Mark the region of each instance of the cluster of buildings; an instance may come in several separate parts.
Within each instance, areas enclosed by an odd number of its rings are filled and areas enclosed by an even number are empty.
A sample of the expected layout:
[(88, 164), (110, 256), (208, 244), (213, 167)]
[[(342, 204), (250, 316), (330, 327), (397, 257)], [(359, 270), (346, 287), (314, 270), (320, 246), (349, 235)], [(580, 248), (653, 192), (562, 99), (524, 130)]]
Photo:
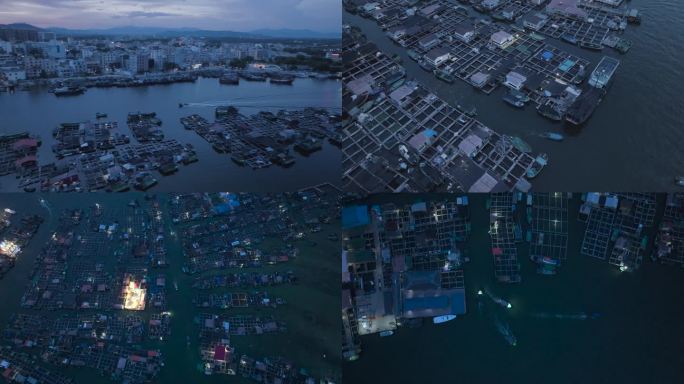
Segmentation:
[[(276, 57), (291, 57), (309, 54), (296, 51), (306, 45), (296, 45), (277, 42), (209, 42), (199, 38), (181, 37), (168, 40), (147, 40), (143, 41), (130, 39), (114, 40), (105, 37), (84, 39), (66, 38), (57, 39), (54, 33), (44, 32), (36, 30), (22, 30), (0, 29), (0, 85), (4, 83), (15, 84), (19, 81), (54, 77), (63, 78), (103, 75), (119, 73), (132, 75), (176, 69), (195, 69), (205, 65), (222, 65), (229, 64), (231, 60), (248, 58), (259, 61), (268, 61)], [(325, 59), (340, 60), (339, 50), (331, 49), (325, 52)]]

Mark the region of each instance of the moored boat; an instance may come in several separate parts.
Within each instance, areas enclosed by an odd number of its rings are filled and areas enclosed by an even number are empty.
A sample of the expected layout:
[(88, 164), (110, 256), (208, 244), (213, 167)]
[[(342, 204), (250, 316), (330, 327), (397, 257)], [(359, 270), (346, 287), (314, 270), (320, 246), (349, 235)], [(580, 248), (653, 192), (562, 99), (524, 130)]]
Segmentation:
[(55, 96), (67, 96), (78, 95), (83, 94), (86, 90), (86, 89), (82, 87), (66, 86), (65, 87), (61, 87), (57, 88), (54, 89), (53, 92)]
[(450, 321), (456, 318), (456, 315), (441, 315), (443, 316), (439, 316), (433, 317), (433, 323), (435, 324), (439, 324)]
[(562, 141), (564, 140), (564, 136), (562, 134), (551, 132), (545, 132), (539, 135), (541, 137), (554, 141)]
[(548, 154), (542, 153), (535, 158), (535, 160), (526, 171), (526, 176), (530, 179), (536, 177), (547, 164), (548, 162)]

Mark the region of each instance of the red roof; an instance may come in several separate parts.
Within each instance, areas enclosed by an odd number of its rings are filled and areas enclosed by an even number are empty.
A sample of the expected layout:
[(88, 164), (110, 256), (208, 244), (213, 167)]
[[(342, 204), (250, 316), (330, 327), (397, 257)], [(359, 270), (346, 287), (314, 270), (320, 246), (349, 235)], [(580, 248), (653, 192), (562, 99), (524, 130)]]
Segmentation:
[(34, 155), (30, 155), (32, 156), (26, 156), (20, 159), (16, 160), (15, 165), (18, 166), (22, 166), (27, 163), (31, 162), (35, 162), (37, 161), (37, 157)]
[(28, 139), (23, 139), (16, 141), (13, 145), (13, 149), (16, 150), (25, 147), (37, 147), (38, 143), (36, 139), (26, 138)]
[(503, 252), (502, 248), (492, 248), (492, 254), (495, 255), (499, 255), (503, 254)]
[(225, 360), (226, 350), (225, 346), (221, 344), (220, 344), (215, 347), (214, 352), (214, 359), (219, 361), (223, 361)]

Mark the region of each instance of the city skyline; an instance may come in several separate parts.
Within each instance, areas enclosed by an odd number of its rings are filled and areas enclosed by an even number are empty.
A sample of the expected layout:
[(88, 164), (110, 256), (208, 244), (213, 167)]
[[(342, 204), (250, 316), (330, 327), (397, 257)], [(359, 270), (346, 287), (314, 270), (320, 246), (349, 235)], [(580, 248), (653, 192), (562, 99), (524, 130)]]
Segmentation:
[(26, 1), (8, 0), (0, 11), (0, 24), (26, 23), (42, 28), (93, 29), (106, 29), (132, 26), (136, 27), (176, 29), (183, 28), (223, 31), (229, 30), (247, 32), (264, 29), (306, 29), (318, 32), (338, 32), (341, 24), (341, 16), (338, 0), (265, 0), (257, 3), (246, 0), (224, 0), (219, 2), (212, 0), (198, 0), (194, 1), (178, 0), (163, 1), (159, 0), (134, 1), (128, 0), (116, 0), (106, 3), (100, 0), (34, 0)]

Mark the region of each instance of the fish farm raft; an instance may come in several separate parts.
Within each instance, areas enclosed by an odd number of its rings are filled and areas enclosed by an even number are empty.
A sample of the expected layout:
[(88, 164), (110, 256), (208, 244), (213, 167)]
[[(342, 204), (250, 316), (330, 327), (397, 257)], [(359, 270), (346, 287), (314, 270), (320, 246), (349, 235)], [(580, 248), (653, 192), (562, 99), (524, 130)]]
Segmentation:
[[(587, 58), (609, 46), (619, 55), (627, 53), (632, 43), (621, 37), (630, 24), (640, 24), (641, 18), (637, 10), (580, 0), (540, 2), (511, 0), (459, 1), (438, 0), (417, 4), (398, 0), (372, 1), (344, 0), (345, 11), (375, 21), (389, 40), (404, 49), (407, 56), (438, 79), (450, 84), (459, 79), (481, 93), (490, 94), (501, 86), (506, 90), (502, 100), (519, 110), (530, 104), (542, 117), (574, 127), (584, 126), (607, 93), (619, 70), (620, 60), (610, 53), (593, 62)], [(390, 57), (382, 52), (356, 26), (344, 25), (343, 30), (343, 54), (345, 63), (343, 97), (345, 117), (343, 155), (344, 189), (354, 192), (487, 192), (530, 191), (532, 181), (550, 161), (547, 154), (532, 154), (532, 149), (520, 137), (500, 135), (475, 119), (476, 109), (463, 101), (451, 106), (437, 93), (416, 82), (400, 63), (402, 59), (398, 54)], [(543, 137), (560, 141), (563, 135), (548, 131)], [(595, 52), (591, 55), (582, 54), (582, 49)]]
[[(525, 273), (537, 274), (541, 283), (565, 272), (565, 266), (577, 262), (579, 258), (592, 261), (591, 268), (612, 268), (619, 274), (640, 273), (641, 268), (684, 268), (684, 245), (682, 234), (684, 219), (684, 194), (626, 193), (515, 193), (453, 194), (377, 195), (346, 203), (342, 210), (343, 246), (343, 266), (342, 283), (343, 357), (350, 361), (362, 358), (362, 342), (367, 335), (391, 336), (400, 328), (419, 328), (429, 321), (437, 325), (465, 316), (475, 308), (480, 315), (493, 316), (496, 330), (508, 345), (515, 346), (518, 342), (513, 328), (505, 320), (507, 312), (515, 308), (516, 300), (499, 296), (497, 292), (507, 285), (525, 285)], [(492, 277), (487, 286), (467, 284), (473, 261), (481, 267), (489, 263)], [(541, 319), (590, 320), (599, 315), (588, 313), (553, 314), (536, 312), (529, 315)], [(475, 304), (467, 305), (466, 298), (475, 299)], [(482, 249), (488, 238), (489, 250)]]
[[(319, 267), (316, 273), (332, 283), (340, 261), (333, 257), (324, 263), (319, 258), (332, 255), (339, 237), (339, 191), (330, 185), (321, 185), (294, 193), (277, 195), (224, 193), (177, 195), (108, 195), (90, 194), (76, 202), (60, 197), (39, 200), (41, 216), (20, 212), (25, 203), (9, 204), (0, 214), (0, 267), (15, 281), (26, 278), (24, 292), (17, 292), (16, 310), (6, 314), (6, 323), (0, 325), (0, 375), (10, 382), (65, 384), (84, 382), (81, 377), (103, 376), (120, 383), (166, 382), (183, 370), (193, 383), (206, 375), (237, 375), (254, 382), (292, 384), (339, 382), (339, 344), (325, 346), (316, 344), (335, 339), (337, 311), (305, 311), (306, 292), (317, 288), (305, 263), (329, 264), (333, 269)], [(303, 319), (310, 312), (332, 327), (312, 329)], [(306, 347), (289, 343), (279, 346), (287, 335), (309, 338)], [(263, 347), (256, 349), (234, 339), (249, 339)], [(15, 262), (23, 263), (21, 272), (11, 270)], [(326, 352), (307, 352), (304, 347)], [(39, 237), (44, 244), (34, 244)]]

